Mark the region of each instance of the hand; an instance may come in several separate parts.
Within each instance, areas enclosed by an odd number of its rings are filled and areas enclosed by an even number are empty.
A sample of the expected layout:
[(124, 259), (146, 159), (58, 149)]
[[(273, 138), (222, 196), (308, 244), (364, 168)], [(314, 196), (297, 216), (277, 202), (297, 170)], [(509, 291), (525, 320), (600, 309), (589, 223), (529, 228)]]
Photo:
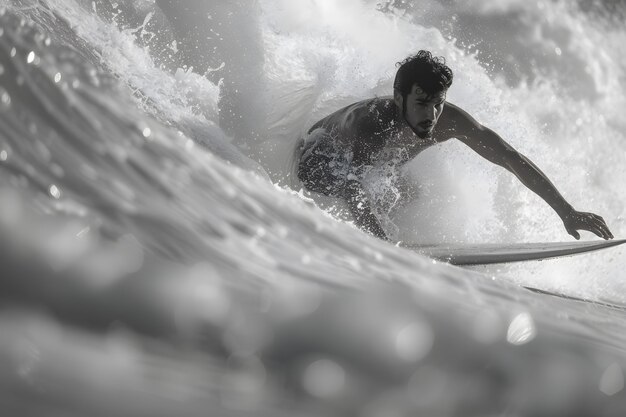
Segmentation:
[(573, 210), (563, 218), (564, 225), (568, 233), (578, 240), (580, 239), (580, 235), (576, 230), (587, 230), (606, 240), (611, 239), (614, 237), (608, 228), (603, 218), (593, 213), (581, 212)]

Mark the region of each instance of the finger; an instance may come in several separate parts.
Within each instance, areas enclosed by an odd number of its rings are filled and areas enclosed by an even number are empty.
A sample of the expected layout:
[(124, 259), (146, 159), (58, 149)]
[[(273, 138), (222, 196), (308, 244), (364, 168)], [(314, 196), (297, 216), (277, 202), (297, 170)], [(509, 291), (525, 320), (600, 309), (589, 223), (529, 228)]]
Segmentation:
[(594, 214), (593, 217), (594, 221), (598, 223), (600, 223), (606, 226), (606, 224), (604, 220), (601, 216), (597, 215)]
[[(613, 238), (613, 236), (604, 220), (601, 216), (591, 213), (587, 213), (587, 217), (591, 220), (590, 226), (595, 228), (597, 230), (601, 231), (602, 235), (598, 235), (605, 239), (609, 239)], [(594, 233), (599, 234), (595, 230)], [(589, 223), (588, 221), (584, 223)], [(592, 231), (594, 230), (589, 230)]]
[(612, 238), (612, 236), (607, 226), (605, 225), (601, 225), (600, 228), (601, 232), (602, 231), (604, 239), (608, 239)]
[(577, 240), (581, 239), (580, 238), (580, 234), (575, 230), (571, 231), (569, 231), (567, 232)]
[(599, 221), (595, 220), (597, 221), (590, 222), (587, 229), (588, 230), (600, 237), (606, 239), (608, 238), (606, 232)]
[(598, 220), (596, 224), (598, 228), (602, 233), (604, 239), (608, 239), (612, 238), (612, 235), (605, 222), (598, 216)]
[(594, 228), (596, 235), (600, 236), (602, 239), (607, 240), (609, 237), (608, 233), (603, 229), (599, 226), (595, 228)]
[(605, 231), (607, 238), (611, 239), (614, 238), (614, 237), (610, 230), (604, 221), (602, 221), (602, 229)]
[(589, 213), (588, 218), (577, 228), (579, 229), (586, 230), (591, 232), (604, 239), (609, 239), (608, 228), (602, 221), (598, 219), (599, 216)]
[(606, 235), (604, 233), (601, 228), (596, 226), (597, 225), (593, 225), (586, 229), (595, 234), (599, 237), (604, 238), (602, 239), (607, 239)]
[(604, 238), (603, 234), (599, 227), (592, 222), (584, 222), (584, 223), (577, 226), (575, 230), (584, 230), (592, 233), (598, 236), (599, 237)]

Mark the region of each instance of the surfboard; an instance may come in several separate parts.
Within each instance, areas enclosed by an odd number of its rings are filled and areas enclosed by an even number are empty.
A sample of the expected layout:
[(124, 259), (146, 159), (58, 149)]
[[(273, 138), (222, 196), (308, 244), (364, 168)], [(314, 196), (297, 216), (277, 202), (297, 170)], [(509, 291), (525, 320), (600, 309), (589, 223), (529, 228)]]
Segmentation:
[(626, 239), (617, 240), (535, 243), (504, 244), (442, 245), (401, 244), (401, 246), (440, 261), (456, 265), (480, 265), (498, 263), (506, 263), (563, 257), (617, 246), (626, 243)]
[(626, 311), (626, 305), (622, 305), (614, 303), (586, 298), (578, 297), (550, 291), (533, 287), (523, 286), (523, 288), (532, 292), (548, 296), (555, 297), (572, 301), (584, 303), (591, 304), (596, 306), (609, 308), (617, 310)]

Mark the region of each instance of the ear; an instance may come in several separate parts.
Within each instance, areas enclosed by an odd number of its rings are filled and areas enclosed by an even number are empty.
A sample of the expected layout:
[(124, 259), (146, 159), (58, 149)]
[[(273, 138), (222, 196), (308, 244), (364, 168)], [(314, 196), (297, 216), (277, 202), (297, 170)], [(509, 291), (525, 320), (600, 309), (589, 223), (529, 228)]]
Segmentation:
[(403, 97), (401, 93), (398, 89), (394, 89), (394, 102), (399, 109), (402, 109), (403, 107)]

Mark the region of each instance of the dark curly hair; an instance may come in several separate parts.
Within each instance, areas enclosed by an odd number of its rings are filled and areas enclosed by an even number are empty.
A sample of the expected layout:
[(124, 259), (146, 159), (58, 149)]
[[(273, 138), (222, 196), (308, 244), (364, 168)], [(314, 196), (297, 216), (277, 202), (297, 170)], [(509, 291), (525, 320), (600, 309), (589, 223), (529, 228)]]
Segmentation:
[(453, 79), (453, 72), (445, 63), (444, 57), (434, 57), (431, 52), (425, 50), (421, 50), (416, 54), (410, 56), (403, 61), (396, 64), (398, 68), (394, 82), (394, 90), (400, 92), (405, 102), (407, 96), (411, 91), (414, 84), (417, 84), (424, 92), (430, 96), (447, 89), (451, 86)]

